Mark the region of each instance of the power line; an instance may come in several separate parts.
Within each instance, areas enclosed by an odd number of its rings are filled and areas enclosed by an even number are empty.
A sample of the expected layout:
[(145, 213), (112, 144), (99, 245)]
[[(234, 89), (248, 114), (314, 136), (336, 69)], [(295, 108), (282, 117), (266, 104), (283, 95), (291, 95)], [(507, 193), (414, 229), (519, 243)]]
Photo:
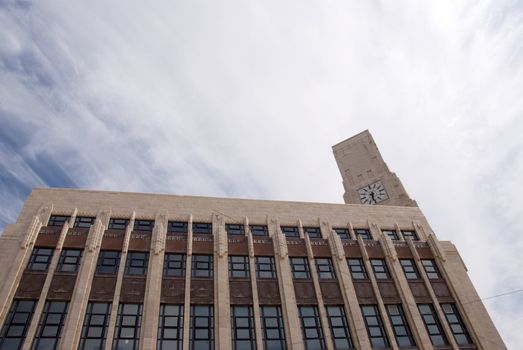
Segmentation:
[(518, 293), (523, 292), (523, 289), (520, 289), (516, 290), (488, 297), (478, 299), (463, 303), (463, 305), (487, 300), (496, 298), (504, 296)]

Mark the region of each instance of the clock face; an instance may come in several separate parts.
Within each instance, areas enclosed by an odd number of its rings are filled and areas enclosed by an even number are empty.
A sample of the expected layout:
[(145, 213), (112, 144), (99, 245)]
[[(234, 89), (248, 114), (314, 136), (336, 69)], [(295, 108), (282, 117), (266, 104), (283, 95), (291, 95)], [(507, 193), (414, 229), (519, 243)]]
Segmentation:
[(378, 181), (374, 183), (366, 186), (358, 190), (359, 197), (362, 204), (376, 204), (388, 199), (388, 195), (381, 181)]

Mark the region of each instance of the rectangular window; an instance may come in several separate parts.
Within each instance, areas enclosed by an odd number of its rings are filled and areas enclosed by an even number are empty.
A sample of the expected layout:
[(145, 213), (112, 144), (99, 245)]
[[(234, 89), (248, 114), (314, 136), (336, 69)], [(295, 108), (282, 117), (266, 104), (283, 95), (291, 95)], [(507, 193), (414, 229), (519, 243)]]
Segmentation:
[(245, 229), (244, 225), (240, 224), (226, 224), (225, 227), (227, 234), (232, 235), (245, 235)]
[(103, 349), (107, 335), (107, 331), (111, 309), (111, 303), (103, 303), (89, 302), (87, 308), (81, 335), (80, 344), (78, 349), (80, 350)]
[(129, 252), (127, 257), (125, 274), (130, 275), (146, 275), (147, 273), (149, 254), (148, 252)]
[(325, 346), (323, 332), (320, 321), (318, 310), (317, 306), (299, 306), (299, 312), (304, 343), (306, 350), (321, 350), (325, 349)]
[(387, 236), (392, 240), (399, 240), (399, 238), (397, 232), (394, 230), (382, 230), (383, 234)]
[(261, 324), (263, 336), (263, 341), (265, 349), (276, 350), (285, 350), (286, 348), (285, 335), (282, 314), (280, 306), (260, 306), (260, 310)]
[(419, 239), (415, 231), (409, 230), (402, 230), (401, 232), (404, 238), (405, 239), (410, 238), (414, 241), (420, 240)]
[(228, 255), (229, 275), (230, 278), (249, 278), (250, 274), (249, 273), (249, 256), (234, 256)]
[(448, 344), (447, 339), (443, 331), (441, 324), (432, 304), (418, 304), (418, 308), (419, 310), (432, 343), (435, 346), (443, 346)]
[(348, 266), (353, 280), (361, 280), (366, 279), (368, 278), (365, 267), (361, 258), (350, 258), (348, 259), (347, 260)]
[(210, 223), (193, 223), (192, 225), (193, 233), (196, 234), (212, 234), (212, 224)]
[(370, 259), (370, 261), (375, 277), (377, 280), (386, 279), (390, 279), (390, 277), (386, 263), (384, 259)]
[(415, 344), (411, 331), (409, 327), (401, 304), (393, 304), (389, 305), (386, 305), (387, 312), (389, 317), (395, 338), (399, 347), (411, 347), (415, 346)]
[(16, 350), (20, 349), (24, 342), (28, 328), (32, 319), (36, 301), (32, 300), (13, 300), (12, 304), (0, 334), (0, 350)]
[(57, 268), (57, 272), (77, 272), (79, 268), (83, 251), (78, 249), (63, 249), (60, 256)]
[(331, 258), (315, 258), (316, 265), (318, 274), (319, 275), (319, 279), (334, 279), (337, 277), (336, 276)]
[(462, 319), (455, 305), (455, 304), (448, 303), (446, 304), (441, 304), (441, 306), (454, 337), (458, 345), (468, 345), (473, 343), (466, 329)]
[(414, 260), (410, 259), (400, 259), (400, 263), (407, 279), (420, 279), (419, 274), (415, 264)]
[(321, 238), (321, 232), (319, 227), (304, 227), (304, 233), (308, 235), (311, 238)]
[(52, 350), (56, 349), (61, 336), (62, 329), (67, 312), (68, 302), (58, 301), (46, 301), (43, 312), (42, 312), (37, 332), (32, 345), (32, 350), (41, 349), (48, 349)]
[(135, 220), (133, 230), (136, 231), (152, 232), (154, 227), (154, 220)]
[(231, 306), (231, 315), (232, 337), (233, 350), (256, 350), (256, 341), (252, 306)]
[(339, 235), (341, 239), (350, 239), (350, 237), (349, 230), (346, 228), (334, 228), (333, 230)]
[(290, 226), (282, 226), (281, 229), (282, 233), (287, 237), (299, 237), (299, 232), (298, 227)]
[(356, 229), (354, 230), (356, 237), (361, 236), (363, 240), (372, 240), (372, 237), (370, 231), (367, 229)]
[(255, 257), (256, 270), (257, 274), (257, 278), (264, 279), (276, 279), (277, 275), (276, 274), (276, 270), (274, 257), (269, 256), (267, 257), (263, 257), (259, 256), (261, 257)]
[(48, 225), (49, 226), (61, 227), (64, 226), (65, 222), (69, 220), (71, 218), (68, 216), (63, 216), (55, 215), (51, 215), (49, 220)]
[(440, 279), (441, 277), (435, 261), (431, 259), (421, 259), (422, 264), (425, 271), (429, 279)]
[(157, 350), (182, 350), (183, 330), (183, 305), (173, 305), (161, 304), (159, 317), (157, 341)]
[(134, 350), (138, 349), (141, 329), (142, 309), (142, 304), (133, 304), (121, 303), (118, 308), (118, 311), (114, 336), (112, 350)]
[(308, 259), (303, 257), (293, 257), (289, 258), (294, 279), (311, 279), (309, 266), (308, 262)]
[(346, 317), (343, 306), (326, 306), (326, 310), (330, 328), (334, 345), (334, 349), (338, 350), (347, 349), (354, 349)]
[(213, 255), (192, 255), (192, 277), (213, 277)]
[(90, 228), (93, 223), (94, 223), (95, 219), (94, 217), (76, 217), (75, 220), (74, 227), (81, 228)]
[(187, 222), (175, 221), (169, 221), (167, 231), (171, 233), (178, 233), (187, 234), (188, 232), (188, 224)]
[(124, 230), (126, 229), (129, 222), (129, 220), (127, 219), (111, 218), (109, 222), (108, 229), (111, 230)]
[(254, 236), (268, 236), (268, 227), (265, 225), (250, 225), (251, 234)]
[(370, 341), (373, 348), (385, 348), (389, 347), (389, 342), (385, 332), (383, 322), (378, 309), (376, 305), (362, 305), (361, 307), (362, 313), (365, 323)]
[(191, 305), (190, 320), (190, 341), (189, 346), (190, 350), (214, 350), (214, 311), (212, 305)]
[(164, 257), (164, 269), (163, 273), (164, 277), (181, 277), (185, 276), (185, 270), (186, 254), (180, 254), (166, 253)]
[(97, 264), (96, 273), (109, 274), (116, 274), (118, 271), (120, 259), (121, 252), (117, 251), (113, 251), (101, 250), (99, 254)]
[(52, 258), (53, 253), (53, 249), (49, 248), (34, 248), (28, 263), (27, 270), (38, 271), (47, 271)]

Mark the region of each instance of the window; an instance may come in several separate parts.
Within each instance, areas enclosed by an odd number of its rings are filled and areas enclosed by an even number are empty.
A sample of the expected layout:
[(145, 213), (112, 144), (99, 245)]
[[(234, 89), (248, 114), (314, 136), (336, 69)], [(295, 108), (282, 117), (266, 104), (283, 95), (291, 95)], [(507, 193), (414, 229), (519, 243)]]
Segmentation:
[(129, 252), (127, 257), (125, 274), (130, 275), (146, 275), (147, 273), (149, 253), (147, 252)]
[(166, 253), (164, 257), (164, 271), (162, 275), (170, 277), (181, 277), (185, 276), (185, 268), (186, 254), (178, 254)]
[(351, 258), (347, 259), (348, 266), (351, 273), (352, 279), (357, 280), (367, 279), (368, 278), (362, 259), (358, 258)]
[(367, 229), (355, 229), (354, 232), (355, 230), (356, 237), (361, 236), (363, 240), (372, 240), (372, 237), (370, 231)]
[(189, 346), (190, 350), (214, 350), (214, 314), (212, 305), (191, 305), (190, 320), (190, 341)]
[(120, 251), (113, 251), (101, 250), (99, 254), (96, 271), (96, 273), (109, 274), (116, 274), (118, 271), (120, 260)]
[(385, 332), (381, 316), (378, 309), (376, 305), (362, 305), (361, 307), (362, 313), (365, 323), (370, 341), (373, 348), (385, 348), (389, 347), (389, 342)]
[(298, 227), (288, 226), (282, 226), (281, 229), (282, 233), (287, 237), (299, 237), (299, 232)]
[(193, 233), (196, 234), (212, 234), (212, 224), (210, 223), (193, 223), (192, 225)]
[(383, 279), (389, 279), (390, 277), (386, 263), (384, 259), (370, 259), (370, 262), (376, 279), (380, 280)]
[(350, 237), (349, 230), (346, 228), (334, 228), (333, 230), (339, 235), (341, 239), (350, 239)]
[(249, 278), (250, 274), (249, 273), (249, 260), (248, 256), (228, 256), (229, 272), (229, 278)]
[(354, 348), (348, 326), (346, 317), (343, 306), (326, 306), (326, 310), (333, 341), (334, 345), (334, 349), (350, 349)]
[(446, 303), (448, 304), (441, 304), (441, 306), (454, 337), (458, 345), (466, 345), (473, 344), (471, 339), (467, 331), (456, 307), (455, 304)]
[(63, 249), (60, 256), (57, 268), (57, 272), (77, 272), (80, 265), (82, 255), (83, 251), (76, 249)]
[(409, 230), (402, 230), (401, 232), (404, 238), (405, 239), (410, 238), (414, 241), (415, 240), (419, 240), (419, 239), (415, 231)]
[(27, 268), (28, 270), (39, 271), (47, 271), (53, 254), (53, 249), (47, 248), (34, 248), (31, 255)]
[(439, 319), (434, 309), (432, 304), (419, 304), (418, 307), (431, 341), (434, 346), (443, 346), (449, 344), (446, 337), (441, 326)]
[(282, 314), (280, 306), (260, 306), (260, 310), (261, 324), (263, 336), (263, 341), (265, 349), (276, 350), (285, 350), (286, 348), (285, 335)]
[(182, 350), (183, 330), (183, 305), (173, 305), (161, 304), (160, 307), (157, 341), (157, 350)]
[(121, 303), (118, 308), (118, 313), (117, 317), (112, 349), (117, 350), (134, 350), (138, 349), (141, 329), (142, 309), (142, 304), (131, 304)]
[(268, 227), (265, 225), (250, 225), (251, 234), (254, 236), (268, 236)]
[(308, 235), (311, 238), (322, 238), (321, 236), (321, 232), (319, 227), (304, 227), (304, 233)]
[(169, 221), (167, 231), (171, 233), (180, 233), (187, 234), (188, 232), (188, 224), (187, 222), (175, 221)]
[(233, 350), (252, 350), (256, 349), (256, 341), (254, 325), (253, 311), (252, 306), (231, 306), (231, 315), (232, 337)]
[(274, 257), (268, 256), (270, 257), (263, 257), (259, 256), (261, 257), (255, 257), (255, 261), (256, 267), (257, 278), (264, 279), (274, 279), (277, 277)]
[(135, 220), (133, 230), (135, 231), (139, 231), (152, 232), (154, 225), (154, 220)]
[(42, 312), (37, 332), (32, 345), (32, 350), (41, 349), (56, 349), (61, 336), (61, 332), (67, 312), (68, 303), (61, 301), (46, 301), (43, 312)]
[(407, 279), (420, 279), (419, 274), (415, 265), (414, 260), (410, 259), (400, 259), (400, 263), (402, 267)]
[(383, 234), (387, 236), (392, 240), (399, 240), (399, 238), (397, 232), (394, 230), (382, 230)]
[(226, 224), (225, 227), (227, 234), (232, 235), (245, 235), (245, 230), (244, 225), (240, 224)]
[(319, 275), (319, 279), (334, 279), (337, 277), (336, 276), (331, 258), (317, 258), (315, 259), (318, 275)]
[(389, 317), (395, 338), (399, 347), (408, 347), (415, 346), (415, 344), (411, 331), (409, 327), (401, 304), (393, 304), (389, 305), (386, 305), (387, 312)]
[(81, 335), (80, 344), (78, 349), (81, 350), (102, 349), (105, 343), (111, 308), (111, 303), (103, 303), (89, 302), (87, 308)]
[(440, 279), (441, 277), (436, 264), (434, 260), (430, 259), (422, 259), (421, 261), (424, 269), (429, 279)]
[(192, 277), (213, 277), (213, 255), (192, 255)]
[(69, 216), (65, 216), (51, 215), (49, 220), (48, 225), (49, 226), (61, 227), (64, 226), (65, 222), (69, 220), (70, 218)]
[(81, 228), (90, 228), (93, 223), (94, 223), (95, 219), (94, 217), (76, 217), (74, 225), (74, 227)]
[(303, 338), (306, 350), (321, 350), (325, 349), (324, 339), (323, 332), (320, 321), (319, 316), (318, 310), (316, 306), (299, 306), (299, 312), (301, 324)]
[(288, 260), (290, 260), (291, 268), (293, 273), (293, 277), (296, 279), (309, 279), (311, 278), (310, 273), (310, 271), (307, 258), (299, 257), (292, 257)]
[(108, 229), (111, 230), (124, 230), (126, 229), (129, 222), (129, 220), (127, 219), (125, 219), (111, 218), (109, 222)]
[(0, 350), (17, 350), (21, 348), (25, 339), (28, 328), (32, 319), (33, 314), (36, 301), (32, 300), (13, 300), (12, 304), (0, 334)]

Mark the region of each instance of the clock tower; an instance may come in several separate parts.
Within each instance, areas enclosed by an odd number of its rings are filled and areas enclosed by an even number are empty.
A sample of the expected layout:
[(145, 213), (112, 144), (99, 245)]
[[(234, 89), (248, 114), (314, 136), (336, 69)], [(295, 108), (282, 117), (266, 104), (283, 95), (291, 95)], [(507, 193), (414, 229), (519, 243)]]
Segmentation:
[(366, 130), (333, 146), (333, 152), (342, 177), (344, 189), (345, 189), (344, 198), (345, 203), (352, 204), (386, 205), (401, 206), (417, 206), (416, 202), (410, 198), (396, 174), (390, 171), (387, 165), (383, 160), (379, 151), (369, 131)]

